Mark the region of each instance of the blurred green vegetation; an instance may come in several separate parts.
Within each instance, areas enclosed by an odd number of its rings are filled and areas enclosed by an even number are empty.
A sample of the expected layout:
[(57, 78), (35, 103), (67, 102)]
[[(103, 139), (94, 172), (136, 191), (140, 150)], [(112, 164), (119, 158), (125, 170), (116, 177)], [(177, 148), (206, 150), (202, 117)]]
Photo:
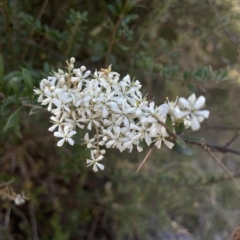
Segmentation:
[[(207, 152), (196, 147), (192, 147), (193, 157), (184, 156), (164, 148), (159, 151), (155, 150), (137, 175), (136, 170), (147, 153), (147, 149), (142, 153), (120, 153), (113, 150), (109, 151), (104, 161), (106, 168), (103, 172), (93, 173), (91, 169), (86, 168), (85, 160), (89, 153), (77, 140), (73, 147), (66, 144), (61, 148), (56, 147), (56, 140), (49, 131), (49, 113), (37, 108), (36, 98), (33, 94), (33, 86), (38, 87), (40, 81), (52, 71), (65, 66), (65, 61), (73, 56), (79, 66), (83, 65), (92, 70), (113, 65), (113, 70), (120, 72), (122, 77), (127, 73), (141, 81), (143, 85), (143, 92), (160, 104), (168, 97), (175, 100), (176, 96), (188, 96), (193, 92), (207, 96), (207, 108), (211, 110), (211, 116), (207, 123), (208, 128), (202, 129), (198, 134), (205, 137), (207, 142), (224, 145), (240, 130), (239, 117), (239, 59), (240, 45), (238, 31), (240, 24), (240, 11), (237, 7), (238, 1), (223, 0), (213, 1), (181, 0), (134, 0), (98, 1), (72, 0), (61, 2), (55, 0), (33, 1), (1, 0), (0, 5), (0, 121), (0, 194), (9, 193), (10, 185), (15, 193), (24, 192), (30, 200), (18, 207), (7, 197), (1, 197), (0, 239), (14, 239), (19, 240), (32, 239), (53, 240), (82, 239), (90, 240), (119, 239), (163, 239), (167, 232), (182, 233), (194, 239), (229, 239), (231, 231), (240, 223), (239, 191), (235, 184)], [(219, 158), (239, 183), (239, 157), (221, 154)], [(231, 146), (238, 148), (240, 142), (234, 141)], [(83, 132), (78, 137), (83, 139)]]

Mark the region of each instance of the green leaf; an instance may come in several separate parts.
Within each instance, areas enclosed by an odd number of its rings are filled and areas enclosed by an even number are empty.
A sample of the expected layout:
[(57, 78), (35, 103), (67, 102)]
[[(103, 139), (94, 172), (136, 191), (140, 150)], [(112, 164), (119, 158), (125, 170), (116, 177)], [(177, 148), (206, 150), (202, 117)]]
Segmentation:
[(33, 87), (32, 78), (28, 70), (24, 68), (22, 68), (22, 77), (26, 86), (29, 91), (32, 91)]
[(19, 71), (14, 71), (4, 76), (4, 80), (7, 81), (9, 81), (13, 78), (17, 78), (21, 77), (21, 72)]
[(49, 73), (51, 70), (49, 63), (45, 62), (44, 63), (44, 67), (43, 65), (44, 72)]
[(179, 139), (175, 139), (173, 148), (171, 149), (175, 149), (174, 150), (184, 154), (190, 156), (192, 155), (192, 151), (190, 147), (186, 144), (184, 140), (177, 138)]
[(1, 53), (0, 56), (0, 87), (3, 83), (4, 69), (4, 64), (3, 59)]
[(167, 116), (166, 123), (165, 123), (168, 128), (173, 131), (173, 126), (171, 118), (168, 114)]
[(109, 4), (108, 7), (111, 12), (116, 15), (118, 14), (116, 9), (114, 5)]
[(195, 91), (195, 89), (193, 85), (189, 84), (187, 84), (187, 87), (190, 92), (194, 93)]
[(206, 142), (205, 138), (195, 135), (188, 135), (190, 136), (185, 136), (184, 139), (185, 140), (193, 141), (202, 143)]
[(33, 108), (35, 107), (31, 108), (29, 115), (31, 115), (38, 114), (42, 112), (42, 110), (38, 108)]
[(11, 102), (17, 105), (21, 105), (21, 102), (17, 96), (11, 96), (7, 98), (11, 101), (9, 102)]
[(7, 105), (4, 106), (3, 104), (0, 108), (0, 115), (5, 117), (5, 116), (9, 115), (11, 111), (11, 107), (10, 107)]
[(17, 125), (20, 121), (21, 112), (21, 108), (18, 108), (16, 111), (11, 114), (7, 122), (7, 123), (4, 128), (4, 132), (5, 132), (10, 128), (17, 126)]
[(181, 134), (185, 129), (184, 124), (183, 123), (179, 123), (175, 126), (175, 130), (177, 134)]
[(100, 60), (103, 59), (103, 56), (97, 55), (93, 55), (91, 58), (91, 60), (95, 62)]

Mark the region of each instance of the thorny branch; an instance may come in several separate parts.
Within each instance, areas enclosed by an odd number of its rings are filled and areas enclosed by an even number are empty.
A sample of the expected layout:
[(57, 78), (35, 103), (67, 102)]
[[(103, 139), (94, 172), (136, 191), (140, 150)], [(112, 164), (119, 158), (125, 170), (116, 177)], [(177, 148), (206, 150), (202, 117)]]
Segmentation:
[(214, 150), (220, 152), (224, 154), (229, 153), (237, 155), (240, 155), (240, 151), (235, 150), (227, 147), (228, 146), (223, 146), (208, 144), (203, 142), (199, 142), (192, 140), (185, 140), (187, 139), (183, 140), (187, 143), (199, 146), (203, 148), (204, 150), (209, 149)]

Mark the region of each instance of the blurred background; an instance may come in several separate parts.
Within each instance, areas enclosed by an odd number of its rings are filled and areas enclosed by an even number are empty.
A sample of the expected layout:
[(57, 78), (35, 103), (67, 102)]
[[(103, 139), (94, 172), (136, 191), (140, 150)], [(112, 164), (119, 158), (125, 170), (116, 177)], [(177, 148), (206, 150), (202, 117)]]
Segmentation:
[[(71, 57), (76, 57), (76, 67), (84, 65), (91, 70), (106, 68), (112, 63), (113, 71), (119, 72), (122, 77), (128, 74), (142, 82), (142, 92), (159, 105), (168, 98), (174, 101), (177, 96), (189, 97), (193, 92), (206, 97), (207, 109), (211, 110), (211, 115), (197, 135), (205, 138), (207, 143), (231, 148), (239, 150), (238, 136), (240, 128), (240, 85), (239, 71), (240, 51), (240, 5), (238, 0), (130, 0), (102, 1), (71, 0), (60, 2), (56, 0), (33, 1), (23, 0), (1, 0), (0, 6), (0, 107), (0, 239), (32, 240), (111, 240), (116, 239), (123, 240), (229, 240), (233, 230), (240, 225), (240, 194), (238, 186), (240, 173), (240, 156), (231, 154), (214, 153), (234, 177), (235, 183), (231, 178), (207, 152), (196, 146), (191, 146), (194, 155), (188, 156), (170, 150), (163, 146), (161, 150), (155, 150), (137, 174), (136, 170), (148, 151), (147, 147), (140, 155), (137, 151), (120, 153), (114, 150), (109, 150), (104, 160), (105, 170), (97, 173), (86, 167), (86, 159), (90, 153), (80, 144), (85, 132), (79, 132), (73, 147), (67, 144), (60, 148), (56, 146), (57, 139), (47, 130), (51, 125), (48, 112), (37, 108), (37, 97), (33, 95), (33, 86), (38, 87), (40, 81), (52, 71), (65, 67), (65, 61)], [(24, 194), (28, 199), (23, 205), (15, 205), (16, 194)]]

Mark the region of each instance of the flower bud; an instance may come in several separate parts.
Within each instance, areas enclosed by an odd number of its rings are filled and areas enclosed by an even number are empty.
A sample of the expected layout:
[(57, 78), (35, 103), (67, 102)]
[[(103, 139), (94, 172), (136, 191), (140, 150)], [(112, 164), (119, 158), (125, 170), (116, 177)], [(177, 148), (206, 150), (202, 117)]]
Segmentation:
[(104, 150), (103, 148), (100, 152), (101, 154), (105, 154), (106, 152), (105, 148)]
[(100, 141), (98, 144), (101, 146), (105, 145), (105, 141)]
[(80, 70), (82, 71), (80, 72), (84, 72), (86, 69), (86, 67), (85, 66), (81, 66)]
[(64, 71), (62, 69), (58, 69), (58, 73), (60, 74), (64, 74)]
[(92, 148), (92, 144), (90, 143), (88, 143), (87, 146), (87, 148)]
[(108, 139), (107, 135), (106, 137), (105, 135), (102, 140), (106, 142)]
[(73, 57), (71, 59), (70, 57), (70, 62), (72, 65), (75, 61), (75, 58)]

